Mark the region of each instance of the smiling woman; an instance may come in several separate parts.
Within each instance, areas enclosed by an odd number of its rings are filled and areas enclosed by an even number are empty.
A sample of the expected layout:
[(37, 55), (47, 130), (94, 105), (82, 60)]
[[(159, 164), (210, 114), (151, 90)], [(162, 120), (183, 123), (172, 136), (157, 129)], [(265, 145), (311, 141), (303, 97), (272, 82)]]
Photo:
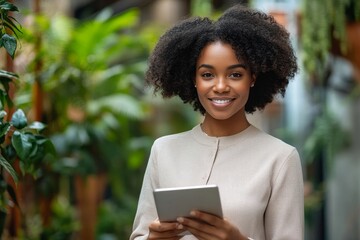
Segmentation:
[[(209, 136), (225, 136), (234, 134), (236, 132), (240, 132), (250, 125), (245, 116), (245, 106), (249, 96), (250, 88), (255, 83), (255, 78), (242, 60), (240, 62), (236, 56), (234, 51), (230, 45), (217, 41), (204, 47), (197, 62), (195, 82), (199, 100), (206, 112), (202, 128)], [(230, 127), (228, 128), (216, 128), (218, 120)]]
[[(185, 103), (189, 103), (204, 116), (203, 121), (189, 131), (159, 138), (154, 142), (145, 174), (132, 233), (130, 239), (184, 239), (188, 240), (197, 239), (263, 239), (267, 240), (284, 239), (303, 240), (303, 184), (301, 162), (296, 149), (256, 128), (248, 122), (245, 113), (252, 113), (257, 109), (261, 110), (279, 93), (284, 94), (289, 81), (297, 70), (296, 58), (290, 43), (287, 31), (266, 14), (237, 5), (229, 9), (216, 21), (205, 18), (191, 18), (178, 23), (161, 37), (150, 58), (146, 79), (165, 97), (179, 96)], [(224, 217), (220, 217), (195, 209), (189, 213), (191, 217), (178, 216), (178, 220), (171, 222), (163, 222), (158, 220), (152, 191), (158, 188), (180, 187), (213, 184), (219, 187)], [(180, 235), (185, 231), (192, 234), (184, 236)]]

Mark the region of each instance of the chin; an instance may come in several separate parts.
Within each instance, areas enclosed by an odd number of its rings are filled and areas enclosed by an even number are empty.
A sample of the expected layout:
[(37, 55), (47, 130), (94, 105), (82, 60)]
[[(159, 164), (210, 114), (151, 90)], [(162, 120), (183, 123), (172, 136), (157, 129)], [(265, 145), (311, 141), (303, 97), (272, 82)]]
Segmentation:
[(234, 115), (225, 114), (211, 113), (206, 113), (211, 116), (211, 118), (215, 119), (216, 120), (227, 120), (233, 117)]

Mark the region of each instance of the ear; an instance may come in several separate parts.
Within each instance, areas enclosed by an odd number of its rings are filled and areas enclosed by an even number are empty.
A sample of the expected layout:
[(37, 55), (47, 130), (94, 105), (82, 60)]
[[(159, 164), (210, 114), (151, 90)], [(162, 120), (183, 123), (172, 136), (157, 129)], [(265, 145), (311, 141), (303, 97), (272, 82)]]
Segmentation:
[(254, 86), (256, 81), (256, 77), (255, 74), (252, 74), (252, 80), (251, 87), (253, 87)]

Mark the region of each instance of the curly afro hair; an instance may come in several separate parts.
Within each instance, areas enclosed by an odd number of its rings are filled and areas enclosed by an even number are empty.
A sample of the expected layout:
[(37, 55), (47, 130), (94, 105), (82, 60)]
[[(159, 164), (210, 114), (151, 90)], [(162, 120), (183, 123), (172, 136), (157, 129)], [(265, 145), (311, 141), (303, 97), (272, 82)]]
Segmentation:
[(164, 98), (179, 96), (183, 102), (192, 104), (193, 108), (204, 114), (205, 110), (199, 101), (194, 83), (197, 59), (205, 46), (216, 41), (220, 41), (231, 45), (238, 59), (244, 60), (250, 68), (251, 72), (256, 78), (255, 86), (251, 88), (248, 101), (245, 106), (246, 113), (253, 113), (256, 109), (261, 110), (269, 103), (273, 101), (275, 95), (280, 94), (284, 96), (289, 79), (293, 78), (298, 69), (295, 55), (289, 39), (289, 34), (282, 26), (275, 22), (273, 17), (262, 12), (239, 5), (228, 8), (217, 21), (213, 21), (208, 18), (193, 17), (180, 22), (167, 31), (159, 40), (149, 59), (149, 66), (145, 76), (147, 82), (155, 86), (154, 92), (160, 92)]

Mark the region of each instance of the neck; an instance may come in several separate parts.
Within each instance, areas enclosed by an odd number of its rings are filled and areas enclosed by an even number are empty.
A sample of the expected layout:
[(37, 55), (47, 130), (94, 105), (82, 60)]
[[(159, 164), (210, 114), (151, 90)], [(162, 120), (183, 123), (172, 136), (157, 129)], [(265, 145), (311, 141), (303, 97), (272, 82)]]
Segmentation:
[(250, 126), (250, 124), (246, 118), (245, 114), (244, 117), (240, 119), (238, 118), (231, 118), (223, 120), (215, 119), (207, 115), (206, 114), (204, 120), (201, 125), (202, 131), (209, 136), (218, 137), (228, 136), (236, 134), (244, 130)]

